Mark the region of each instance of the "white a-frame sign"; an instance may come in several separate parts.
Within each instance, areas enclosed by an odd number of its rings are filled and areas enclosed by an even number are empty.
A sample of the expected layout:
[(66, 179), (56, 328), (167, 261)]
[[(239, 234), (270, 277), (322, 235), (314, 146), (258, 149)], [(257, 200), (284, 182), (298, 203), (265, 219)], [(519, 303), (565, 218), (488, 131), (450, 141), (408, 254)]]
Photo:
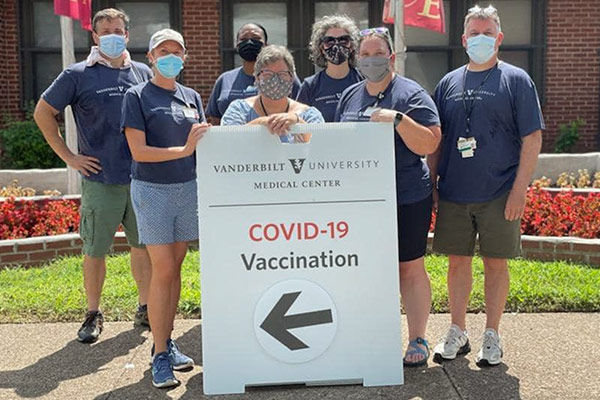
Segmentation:
[(299, 143), (283, 143), (263, 127), (212, 127), (197, 146), (202, 300), (203, 381), (205, 394), (243, 393), (246, 386), (296, 383), (319, 384), (361, 383), (367, 386), (403, 384), (397, 241), (394, 144), (392, 124), (379, 123), (296, 125), (294, 132), (303, 136), (293, 136)]

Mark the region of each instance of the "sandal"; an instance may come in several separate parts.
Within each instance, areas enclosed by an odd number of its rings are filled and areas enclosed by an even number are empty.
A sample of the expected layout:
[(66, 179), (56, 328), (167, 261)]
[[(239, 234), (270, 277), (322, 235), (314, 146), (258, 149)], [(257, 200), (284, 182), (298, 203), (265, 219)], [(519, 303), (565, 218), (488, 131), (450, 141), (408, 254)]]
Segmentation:
[[(426, 365), (430, 354), (428, 343), (426, 340), (418, 336), (415, 340), (409, 342), (407, 351), (406, 352), (403, 361), (404, 366), (409, 367), (418, 367), (424, 365)], [(424, 356), (422, 360), (415, 362), (406, 362), (406, 356), (412, 355), (420, 354)], [(419, 345), (425, 346), (426, 350), (423, 350)]]

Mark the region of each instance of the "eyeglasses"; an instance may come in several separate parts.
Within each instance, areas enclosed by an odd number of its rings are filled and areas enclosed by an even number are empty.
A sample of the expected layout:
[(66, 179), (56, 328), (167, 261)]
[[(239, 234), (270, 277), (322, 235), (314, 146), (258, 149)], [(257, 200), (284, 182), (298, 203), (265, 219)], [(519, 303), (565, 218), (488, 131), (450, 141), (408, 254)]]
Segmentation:
[(259, 73), (259, 76), (263, 79), (267, 80), (272, 78), (273, 76), (277, 75), (280, 79), (285, 81), (289, 81), (293, 80), (292, 72), (288, 71), (282, 71), (276, 72), (269, 70), (264, 70)]
[(351, 36), (349, 35), (343, 35), (338, 37), (328, 36), (324, 36), (321, 40), (321, 42), (325, 48), (329, 48), (335, 45), (336, 44), (338, 44), (345, 47), (349, 47), (351, 42)]
[(375, 28), (368, 28), (360, 31), (359, 34), (361, 37), (370, 35), (375, 34), (386, 35), (384, 36), (390, 37), (389, 31), (388, 28), (384, 27), (377, 27)]
[(384, 27), (378, 27), (374, 28), (369, 28), (359, 31), (359, 35), (361, 38), (361, 42), (365, 37), (373, 35), (380, 37), (386, 41), (390, 52), (394, 53), (392, 39), (390, 35), (388, 28)]

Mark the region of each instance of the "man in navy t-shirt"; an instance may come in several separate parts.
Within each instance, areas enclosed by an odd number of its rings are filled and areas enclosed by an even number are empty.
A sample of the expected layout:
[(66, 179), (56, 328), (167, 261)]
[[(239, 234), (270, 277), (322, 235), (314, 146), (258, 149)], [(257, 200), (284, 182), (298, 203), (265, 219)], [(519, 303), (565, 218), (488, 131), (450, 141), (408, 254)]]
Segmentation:
[[(88, 311), (84, 322), (78, 332), (78, 340), (82, 342), (94, 342), (103, 329), (103, 316), (100, 310), (100, 298), (106, 270), (105, 257), (110, 250), (116, 230), (122, 223), (131, 251), (131, 265), (133, 275), (138, 287), (139, 304), (135, 319), (136, 324), (148, 325), (147, 310), (147, 292), (151, 274), (150, 263), (146, 250), (139, 242), (135, 216), (132, 208), (129, 189), (131, 168), (131, 156), (124, 136), (120, 132), (121, 107), (123, 96), (130, 87), (151, 79), (151, 70), (144, 64), (132, 61), (126, 47), (129, 37), (129, 18), (124, 12), (114, 9), (104, 9), (95, 14), (92, 23), (93, 30), (92, 35), (97, 46), (93, 46), (87, 60), (72, 65), (63, 71), (43, 94), (36, 107), (34, 117), (47, 142), (66, 164), (83, 174), (81, 205), (80, 235), (83, 242), (83, 253), (84, 285), (86, 292)], [(69, 150), (59, 132), (55, 116), (70, 104), (72, 108), (78, 132), (78, 155)]]
[(478, 366), (500, 365), (503, 353), (498, 328), (509, 290), (508, 258), (520, 256), (520, 220), (524, 211), (527, 189), (536, 165), (541, 146), (544, 123), (534, 83), (524, 70), (498, 60), (497, 53), (503, 39), (497, 10), (491, 6), (483, 9), (475, 5), (466, 15), (462, 41), (469, 57), (469, 64), (449, 73), (438, 84), (434, 96), (440, 115), (443, 135), (442, 144), (435, 156), (429, 159), (430, 170), (439, 190), (439, 200), (433, 250), (449, 256), (448, 284), (452, 324), (446, 335), (434, 349), (434, 361), (441, 362), (471, 351), (464, 321), (472, 284), (471, 265), (477, 234), (485, 271), (486, 324), (481, 349), (476, 358)]

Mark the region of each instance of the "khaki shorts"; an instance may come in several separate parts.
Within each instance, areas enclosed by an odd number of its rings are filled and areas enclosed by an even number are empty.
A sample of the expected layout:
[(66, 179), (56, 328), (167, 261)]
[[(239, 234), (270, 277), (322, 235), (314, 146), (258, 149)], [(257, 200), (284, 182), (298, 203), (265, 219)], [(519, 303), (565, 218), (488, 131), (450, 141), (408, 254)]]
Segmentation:
[(475, 252), (476, 235), (479, 235), (479, 252), (481, 256), (493, 258), (514, 258), (521, 255), (520, 220), (514, 221), (507, 221), (504, 216), (504, 212), (509, 192), (487, 203), (469, 203), (465, 204), (449, 202), (443, 200), (439, 201), (433, 244), (433, 252), (451, 255), (473, 256)]
[(121, 223), (129, 245), (133, 247), (145, 247), (139, 243), (135, 214), (132, 207), (130, 193), (130, 185), (113, 185), (82, 179), (82, 192), (80, 212), (80, 235), (83, 242), (83, 253), (88, 256), (101, 258), (108, 254), (113, 243), (115, 233)]

